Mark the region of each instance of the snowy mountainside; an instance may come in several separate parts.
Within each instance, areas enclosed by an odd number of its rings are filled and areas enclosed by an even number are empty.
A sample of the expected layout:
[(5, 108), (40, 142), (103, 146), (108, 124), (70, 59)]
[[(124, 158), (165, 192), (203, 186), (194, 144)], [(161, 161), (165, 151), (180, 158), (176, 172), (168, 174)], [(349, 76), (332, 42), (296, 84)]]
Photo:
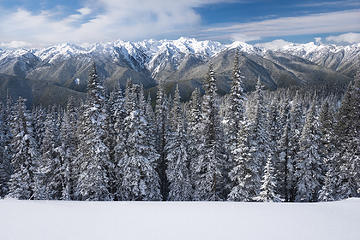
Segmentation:
[[(240, 69), (245, 77), (245, 84), (248, 89), (252, 89), (258, 76), (271, 88), (284, 87), (294, 84), (315, 83), (321, 83), (329, 78), (336, 79), (340, 82), (348, 82), (354, 75), (360, 54), (359, 45), (343, 46), (307, 44), (289, 44), (278, 49), (268, 48), (236, 41), (230, 44), (224, 44), (214, 41), (201, 41), (191, 38), (181, 38), (174, 40), (148, 40), (133, 42), (119, 40), (110, 42), (78, 45), (70, 43), (59, 44), (41, 49), (0, 49), (0, 74), (14, 76), (33, 81), (38, 81), (80, 92), (86, 92), (88, 71), (92, 61), (96, 62), (99, 76), (104, 80), (107, 88), (112, 89), (119, 84), (123, 87), (130, 78), (133, 82), (143, 84), (146, 89), (155, 87), (159, 81), (165, 81), (172, 92), (175, 83), (179, 83), (181, 95), (186, 99), (195, 87), (200, 87), (202, 80), (206, 75), (209, 61), (213, 62), (218, 77), (218, 87), (221, 93), (226, 93), (229, 89), (235, 49), (239, 49), (241, 53), (240, 64)], [(8, 86), (0, 85), (2, 89)]]
[(274, 239), (281, 240), (285, 239), (300, 240), (306, 239), (349, 240), (357, 240), (360, 234), (360, 229), (357, 225), (360, 221), (360, 199), (349, 199), (344, 201), (334, 202), (310, 203), (266, 203), (222, 202), (88, 202), (0, 200), (0, 210), (2, 214), (0, 220), (1, 240), (17, 240), (74, 239), (83, 240), (101, 239), (105, 240), (116, 239), (139, 239), (158, 240), (167, 239), (180, 240), (187, 239), (191, 240), (200, 239), (214, 240), (225, 239), (229, 240), (248, 239)]
[(311, 42), (304, 44), (289, 43), (283, 46), (275, 47), (254, 46), (243, 42), (235, 41), (230, 44), (223, 44), (219, 42), (206, 40), (204, 41), (199, 41), (193, 38), (186, 38), (182, 37), (176, 40), (148, 40), (133, 42), (119, 40), (111, 42), (90, 44), (86, 46), (87, 47), (69, 43), (60, 44), (42, 49), (0, 49), (0, 62), (7, 58), (36, 57), (47, 63), (52, 63), (59, 59), (64, 60), (76, 56), (84, 56), (93, 57), (97, 55), (104, 55), (111, 56), (114, 61), (120, 58), (120, 55), (126, 59), (136, 60), (142, 67), (146, 67), (150, 70), (157, 71), (157, 67), (166, 61), (173, 62), (175, 66), (180, 64), (181, 59), (190, 54), (203, 59), (211, 58), (223, 51), (227, 51), (236, 48), (245, 53), (262, 55), (269, 50), (276, 51), (301, 57), (318, 64), (336, 70), (341, 70), (341, 66), (358, 59), (360, 55), (360, 44), (356, 44), (344, 46), (339, 46), (332, 44), (327, 45)]
[(270, 49), (273, 50), (301, 57), (317, 64), (336, 71), (341, 72), (347, 75), (354, 76), (356, 72), (357, 67), (360, 62), (360, 43), (351, 45), (344, 46), (331, 44), (322, 44), (311, 42), (304, 44), (300, 44), (290, 43), (280, 47)]

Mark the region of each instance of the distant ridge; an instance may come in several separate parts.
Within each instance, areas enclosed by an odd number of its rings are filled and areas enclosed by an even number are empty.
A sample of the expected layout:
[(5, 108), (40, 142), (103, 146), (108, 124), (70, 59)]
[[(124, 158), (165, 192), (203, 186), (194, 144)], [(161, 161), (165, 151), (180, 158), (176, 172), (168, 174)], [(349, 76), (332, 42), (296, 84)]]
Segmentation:
[[(103, 78), (108, 89), (113, 89), (118, 83), (123, 86), (130, 77), (134, 82), (143, 84), (146, 89), (153, 89), (161, 79), (167, 83), (169, 90), (173, 89), (177, 82), (180, 86), (180, 90), (183, 98), (187, 98), (195, 87), (199, 87), (206, 73), (209, 60), (213, 63), (217, 74), (219, 91), (223, 93), (228, 92), (235, 48), (241, 51), (240, 68), (245, 77), (245, 84), (248, 89), (252, 88), (258, 75), (269, 88), (284, 87), (295, 84), (323, 84), (327, 81), (348, 81), (353, 77), (360, 62), (360, 44), (341, 46), (311, 43), (303, 44), (288, 43), (276, 48), (249, 44), (242, 42), (235, 42), (228, 44), (208, 40), (202, 41), (191, 38), (182, 37), (176, 40), (148, 40), (133, 42), (119, 40), (110, 42), (81, 45), (69, 43), (60, 44), (40, 49), (0, 49), (0, 73), (11, 76), (31, 82), (30, 86), (36, 87), (39, 82), (48, 89), (53, 85), (62, 88), (67, 95), (74, 92), (85, 93), (89, 66), (92, 61), (96, 62), (99, 74)], [(33, 102), (47, 102), (45, 97), (40, 101), (34, 95)], [(0, 75), (0, 83), (5, 81)], [(2, 88), (8, 86), (3, 82)]]

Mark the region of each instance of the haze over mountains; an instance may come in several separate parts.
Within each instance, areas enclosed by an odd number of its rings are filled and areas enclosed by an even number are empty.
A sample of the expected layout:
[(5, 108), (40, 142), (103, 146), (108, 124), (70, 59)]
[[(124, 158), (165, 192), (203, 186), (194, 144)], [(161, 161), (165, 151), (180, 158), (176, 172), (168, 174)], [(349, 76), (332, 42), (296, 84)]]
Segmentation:
[(147, 40), (139, 42), (132, 42), (118, 41), (81, 46), (67, 43), (53, 46), (42, 49), (0, 49), (0, 96), (4, 97), (8, 93), (15, 98), (20, 95), (29, 99), (30, 103), (41, 104), (64, 103), (70, 94), (80, 99), (85, 95), (88, 76), (88, 71), (92, 61), (96, 62), (99, 76), (103, 78), (108, 89), (112, 89), (119, 83), (122, 88), (130, 77), (133, 82), (142, 84), (153, 93), (158, 82), (165, 81), (169, 91), (175, 88), (177, 82), (182, 96), (185, 100), (195, 87), (200, 87), (208, 69), (209, 62), (213, 62), (217, 77), (219, 93), (226, 93), (230, 87), (235, 49), (239, 49), (241, 53), (240, 62), (240, 69), (244, 77), (245, 89), (251, 90), (259, 76), (267, 87), (273, 89), (295, 85), (318, 85), (346, 83), (352, 79), (360, 62), (360, 44), (344, 46), (329, 45), (313, 43), (301, 44), (289, 43), (281, 46), (251, 45), (241, 42), (234, 42), (228, 45), (213, 41), (199, 41), (188, 38), (181, 38), (176, 40)]

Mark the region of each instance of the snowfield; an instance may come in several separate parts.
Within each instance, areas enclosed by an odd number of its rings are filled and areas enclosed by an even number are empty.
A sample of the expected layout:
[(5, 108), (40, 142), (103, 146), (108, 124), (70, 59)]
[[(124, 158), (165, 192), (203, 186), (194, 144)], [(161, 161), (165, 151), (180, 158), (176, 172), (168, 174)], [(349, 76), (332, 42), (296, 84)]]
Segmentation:
[(203, 239), (208, 240), (242, 240), (246, 239), (293, 240), (299, 239), (354, 240), (360, 239), (360, 199), (351, 199), (338, 202), (316, 203), (247, 203), (225, 202), (80, 202), (50, 201), (24, 201), (7, 199), (9, 200), (0, 200), (0, 240), (78, 240), (135, 239), (158, 240), (164, 239), (175, 240)]

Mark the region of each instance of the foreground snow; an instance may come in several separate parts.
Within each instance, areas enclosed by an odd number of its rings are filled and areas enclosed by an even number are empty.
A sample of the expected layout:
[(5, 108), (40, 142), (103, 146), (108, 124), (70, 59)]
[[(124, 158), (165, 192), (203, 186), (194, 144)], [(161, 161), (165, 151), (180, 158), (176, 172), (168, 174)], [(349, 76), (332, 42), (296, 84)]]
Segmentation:
[(241, 203), (219, 202), (187, 202), (183, 203), (165, 202), (77, 202), (0, 200), (0, 231), (2, 240), (38, 240), (95, 239), (99, 240), (114, 239), (144, 239), (148, 240), (175, 239), (237, 240), (244, 239), (328, 239), (339, 239), (343, 240), (352, 239), (360, 239), (360, 199), (350, 199), (345, 201), (325, 203), (298, 203), (294, 204), (278, 203)]

